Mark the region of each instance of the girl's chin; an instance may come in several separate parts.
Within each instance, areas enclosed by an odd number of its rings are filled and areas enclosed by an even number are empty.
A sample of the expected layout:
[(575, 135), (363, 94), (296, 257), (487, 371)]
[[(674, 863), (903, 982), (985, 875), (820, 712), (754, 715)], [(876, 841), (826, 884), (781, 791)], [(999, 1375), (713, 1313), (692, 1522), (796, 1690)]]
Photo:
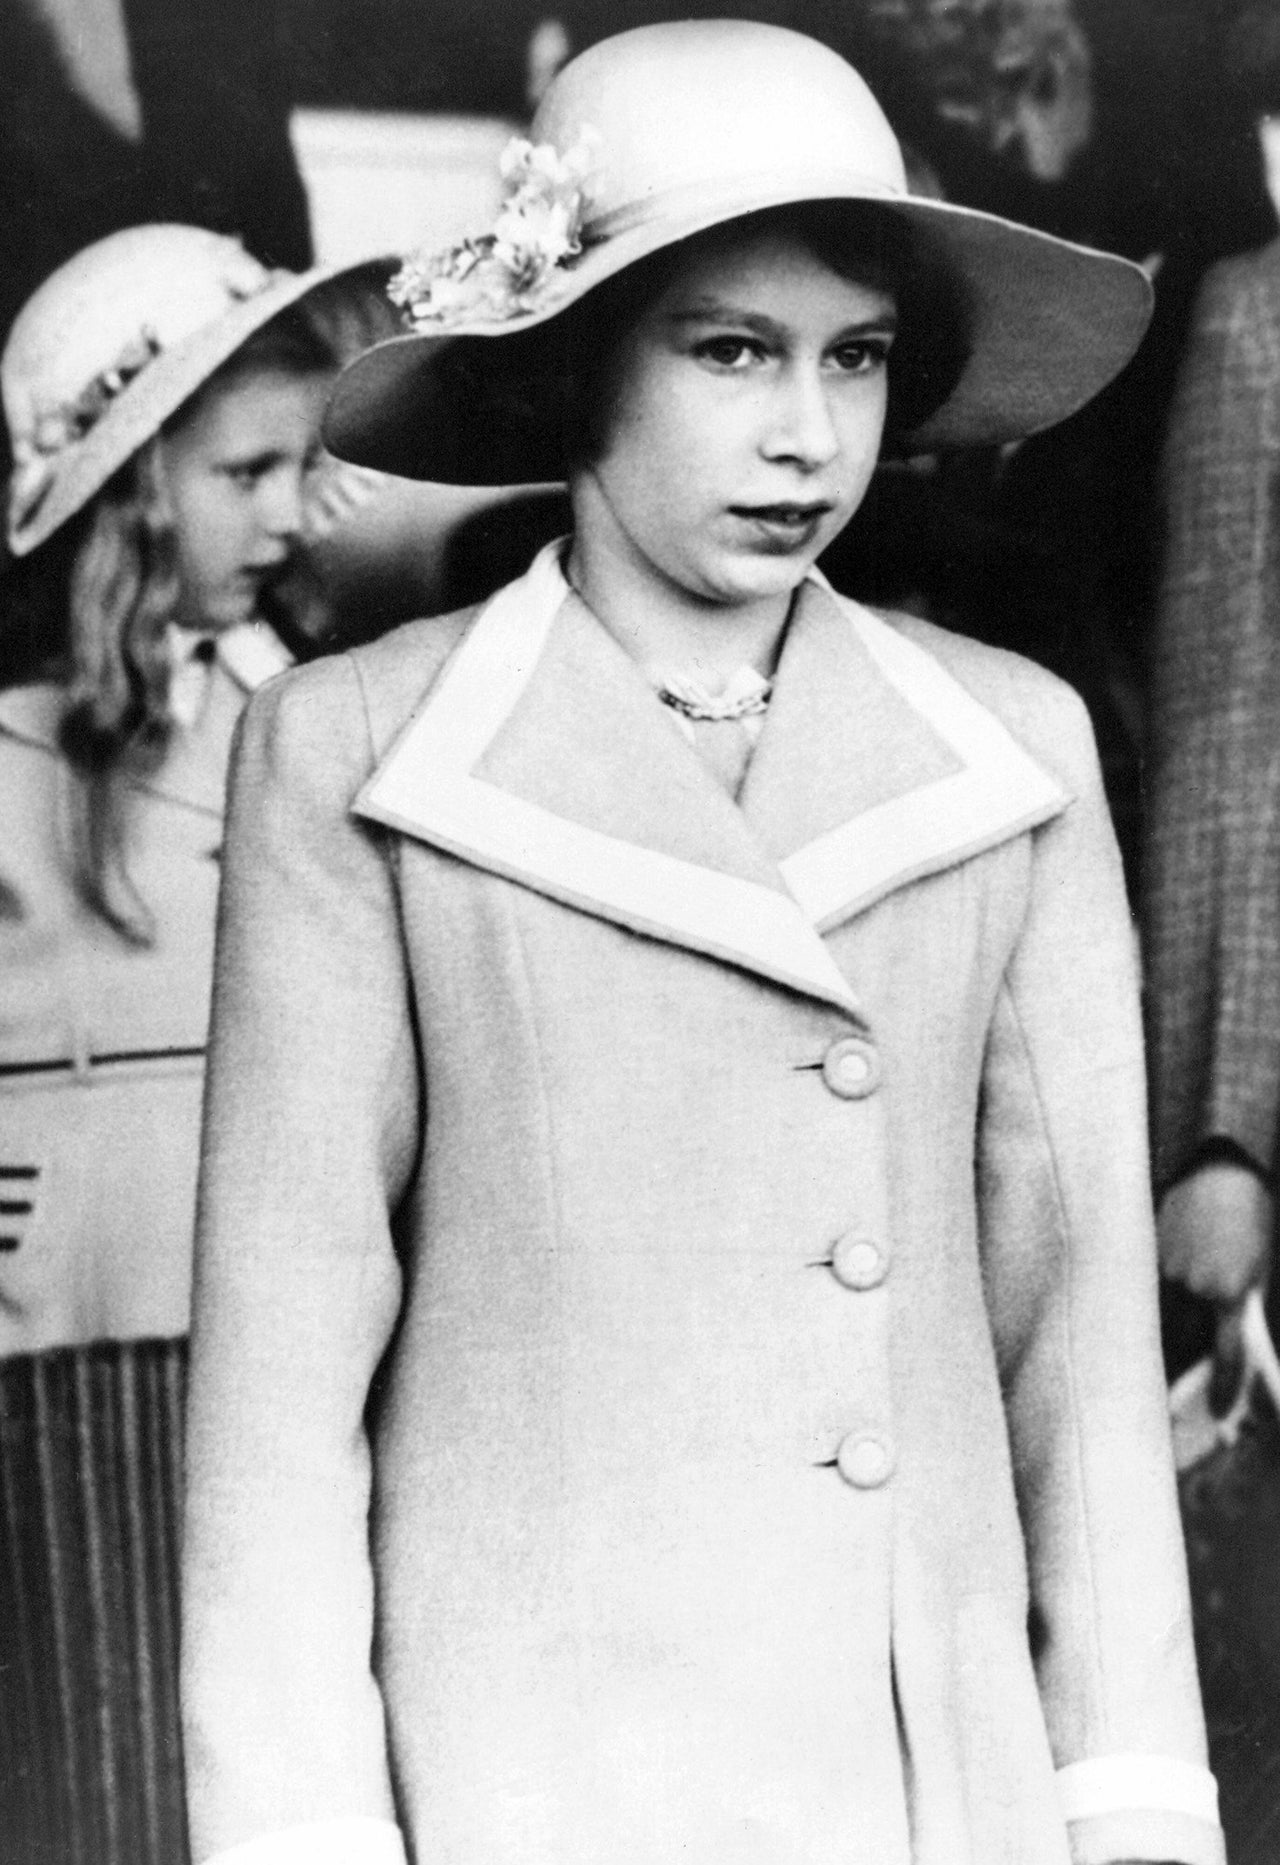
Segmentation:
[(779, 555), (763, 555), (735, 556), (731, 561), (709, 568), (705, 581), (705, 594), (733, 605), (789, 595), (805, 580), (818, 554), (816, 550)]
[(255, 581), (222, 592), (208, 604), (203, 627), (212, 632), (220, 632), (248, 623), (262, 620), (262, 587)]

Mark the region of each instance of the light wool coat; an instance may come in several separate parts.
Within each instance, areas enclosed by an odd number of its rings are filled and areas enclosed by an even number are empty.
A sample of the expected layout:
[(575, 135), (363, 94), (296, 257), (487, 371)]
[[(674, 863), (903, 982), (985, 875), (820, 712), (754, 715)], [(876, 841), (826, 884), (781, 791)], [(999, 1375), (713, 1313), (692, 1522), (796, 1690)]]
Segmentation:
[(0, 1358), (105, 1339), (171, 1338), (187, 1332), (200, 1118), (227, 763), (232, 734), (248, 693), (290, 661), (270, 630), (245, 627), (221, 644), (198, 720), (177, 735), (157, 772), (128, 786), (123, 802), (129, 875), (154, 918), (154, 940), (147, 946), (127, 942), (82, 900), (75, 882), (71, 826), (75, 779), (57, 745), (66, 692), (47, 682), (0, 691), (0, 888), (9, 905), (0, 915)]
[(239, 762), (224, 888), (196, 1287), (184, 1653), (190, 1808), (197, 1859), (258, 1838), (248, 1857), (391, 1858), (435, 1865), (1083, 1865), (1116, 1858), (1222, 1861), (1197, 1695), (1160, 1378), (1131, 932), (1086, 722), (1073, 695), (1030, 665), (909, 620), (883, 621), (810, 582), (799, 600), (739, 807), (721, 790), (631, 662), (564, 585), (554, 551), (480, 613), (420, 624), (277, 683), (251, 707)]

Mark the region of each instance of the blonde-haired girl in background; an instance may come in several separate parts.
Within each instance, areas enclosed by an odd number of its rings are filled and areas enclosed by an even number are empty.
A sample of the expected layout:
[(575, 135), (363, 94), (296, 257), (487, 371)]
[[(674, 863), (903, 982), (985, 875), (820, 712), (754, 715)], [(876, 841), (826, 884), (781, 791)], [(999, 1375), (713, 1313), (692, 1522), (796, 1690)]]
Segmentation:
[(320, 452), (319, 415), (342, 353), (322, 312), (322, 275), (268, 272), (235, 241), (191, 226), (146, 225), (108, 236), (67, 262), (27, 301), (0, 357), (0, 378), (13, 460), (0, 631), (0, 1853), (15, 1865), (173, 1865), (187, 1855), (176, 1693), (176, 1594), (184, 1382), (198, 1134), (226, 768), (232, 733), (248, 693), (291, 662), (279, 585), (297, 561), (307, 484)]

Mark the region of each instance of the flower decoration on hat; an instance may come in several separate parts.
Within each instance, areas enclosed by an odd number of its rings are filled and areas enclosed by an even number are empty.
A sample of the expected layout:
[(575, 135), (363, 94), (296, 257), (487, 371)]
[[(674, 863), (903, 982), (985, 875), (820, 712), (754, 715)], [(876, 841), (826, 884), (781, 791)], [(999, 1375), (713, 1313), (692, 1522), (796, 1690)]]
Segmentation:
[(390, 298), (405, 309), (416, 331), (447, 327), (476, 320), (505, 320), (538, 312), (554, 301), (568, 267), (581, 251), (587, 179), (594, 165), (600, 137), (591, 127), (584, 127), (573, 147), (562, 155), (552, 144), (535, 145), (522, 138), (511, 139), (499, 160), (503, 187), (500, 211), (491, 232), (465, 239), (441, 252), (410, 257), (388, 287)]
[(161, 353), (162, 343), (154, 330), (145, 326), (109, 367), (93, 377), (74, 400), (42, 413), (31, 431), (14, 437), (10, 498), (12, 523), (19, 526), (30, 522), (52, 483), (56, 461), (66, 447), (86, 437), (118, 395)]

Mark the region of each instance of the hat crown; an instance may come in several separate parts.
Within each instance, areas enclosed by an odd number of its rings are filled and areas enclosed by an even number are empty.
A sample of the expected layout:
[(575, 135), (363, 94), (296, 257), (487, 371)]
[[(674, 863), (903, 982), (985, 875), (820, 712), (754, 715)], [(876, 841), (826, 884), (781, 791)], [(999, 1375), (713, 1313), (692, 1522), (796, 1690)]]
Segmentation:
[(842, 57), (810, 37), (777, 26), (739, 20), (672, 22), (633, 29), (602, 41), (569, 62), (550, 87), (533, 124), (532, 139), (565, 152), (594, 131), (598, 151), (588, 182), (587, 232), (616, 213), (633, 212), (676, 192), (710, 184), (732, 188), (768, 175), (781, 185), (793, 174), (801, 189), (815, 173), (845, 177), (887, 197), (906, 194), (906, 178), (898, 140), (868, 86)]
[(14, 322), (0, 359), (0, 392), (11, 439), (16, 446), (34, 437), (40, 424), (74, 407), (96, 383), (132, 360), (182, 343), (270, 284), (270, 273), (234, 239), (190, 226), (158, 224), (126, 229), (94, 243), (63, 264), (30, 297)]

